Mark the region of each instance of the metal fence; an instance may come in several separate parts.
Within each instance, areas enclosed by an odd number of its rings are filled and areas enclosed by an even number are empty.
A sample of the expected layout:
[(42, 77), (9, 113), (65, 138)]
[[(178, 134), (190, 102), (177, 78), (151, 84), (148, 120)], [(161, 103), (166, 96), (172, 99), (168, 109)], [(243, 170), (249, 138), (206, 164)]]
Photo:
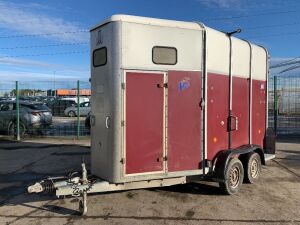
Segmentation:
[(269, 127), (274, 128), (275, 132), (278, 136), (300, 136), (300, 76), (275, 76), (269, 79)]
[(0, 135), (10, 136), (19, 139), (30, 137), (66, 136), (79, 138), (83, 136), (88, 136), (90, 133), (87, 121), (90, 110), (90, 99), (91, 91), (89, 82), (80, 81), (62, 82), (35, 81), (29, 82), (15, 81), (17, 82), (0, 82)]
[[(90, 131), (88, 119), (88, 114), (90, 110), (90, 105), (89, 101), (91, 93), (90, 83), (85, 81), (76, 81), (60, 82), (56, 81), (8, 82), (0, 82), (0, 135), (9, 136), (13, 138), (20, 139), (30, 137), (42, 137), (53, 136), (57, 137), (61, 136), (78, 138), (90, 135)], [(300, 77), (294, 76), (271, 76), (268, 83), (269, 87), (268, 98), (269, 98), (268, 113), (268, 118), (269, 127), (273, 127), (278, 136), (300, 136)]]

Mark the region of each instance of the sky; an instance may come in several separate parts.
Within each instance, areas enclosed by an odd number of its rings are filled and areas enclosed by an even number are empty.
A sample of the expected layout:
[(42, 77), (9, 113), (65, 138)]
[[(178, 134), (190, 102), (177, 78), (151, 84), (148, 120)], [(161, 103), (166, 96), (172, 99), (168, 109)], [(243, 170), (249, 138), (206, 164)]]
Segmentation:
[[(90, 76), (89, 41), (89, 29), (114, 14), (125, 14), (166, 19), (188, 21), (200, 21), (212, 28), (226, 32), (241, 28), (242, 32), (235, 36), (249, 40), (253, 43), (265, 46), (269, 50), (272, 65), (284, 61), (293, 59), (300, 56), (300, 1), (296, 0), (168, 0), (84, 0), (27, 0), (18, 0), (4, 1), (0, 0), (0, 90), (4, 82), (11, 82), (17, 80), (31, 82), (73, 81), (78, 80), (87, 81)], [(272, 71), (280, 71), (280, 68)]]

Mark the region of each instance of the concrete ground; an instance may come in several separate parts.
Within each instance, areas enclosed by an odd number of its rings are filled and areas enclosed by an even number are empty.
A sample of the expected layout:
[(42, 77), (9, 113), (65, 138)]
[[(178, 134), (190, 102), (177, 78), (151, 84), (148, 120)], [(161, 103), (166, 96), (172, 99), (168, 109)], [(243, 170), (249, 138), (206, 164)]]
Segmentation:
[(62, 175), (72, 171), (80, 170), (80, 163), (83, 156), (88, 163), (90, 154), (88, 140), (78, 141), (69, 140), (39, 139), (19, 143), (11, 141), (0, 140), (0, 224), (28, 225), (52, 224), (58, 225), (63, 224), (148, 224), (300, 224), (300, 144), (295, 141), (281, 141), (277, 143), (277, 158), (269, 162), (267, 166), (263, 167), (261, 179), (255, 184), (243, 184), (241, 191), (233, 196), (225, 196), (220, 192), (216, 183), (208, 182), (200, 182), (196, 184), (177, 185), (172, 187), (127, 191), (103, 194), (88, 195), (88, 214), (85, 218), (78, 215), (78, 200), (75, 198), (57, 199), (53, 196), (33, 194), (26, 194), (27, 185), (51, 175)]

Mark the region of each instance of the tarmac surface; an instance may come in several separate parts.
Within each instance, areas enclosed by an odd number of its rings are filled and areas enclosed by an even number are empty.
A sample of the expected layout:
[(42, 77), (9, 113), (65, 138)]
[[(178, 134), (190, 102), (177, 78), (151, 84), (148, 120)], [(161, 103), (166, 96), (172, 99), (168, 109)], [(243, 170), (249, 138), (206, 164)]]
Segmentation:
[(78, 198), (57, 199), (55, 196), (42, 194), (26, 194), (26, 186), (49, 176), (64, 175), (72, 171), (80, 171), (80, 164), (83, 156), (89, 167), (89, 160), (90, 154), (89, 143), (87, 139), (79, 141), (72, 140), (42, 139), (30, 140), (19, 142), (0, 140), (0, 224), (7, 225), (13, 224), (17, 225), (66, 224), (141, 224), (145, 225), (150, 224), (300, 224), (300, 142), (297, 143), (297, 139), (288, 141), (278, 141), (276, 159), (270, 161), (263, 167), (260, 180), (254, 184), (243, 184), (241, 191), (237, 194), (232, 196), (223, 195), (220, 191), (217, 183), (202, 181), (198, 183), (178, 185), (170, 187), (116, 192), (103, 194), (88, 195), (88, 214), (84, 217), (78, 216)]

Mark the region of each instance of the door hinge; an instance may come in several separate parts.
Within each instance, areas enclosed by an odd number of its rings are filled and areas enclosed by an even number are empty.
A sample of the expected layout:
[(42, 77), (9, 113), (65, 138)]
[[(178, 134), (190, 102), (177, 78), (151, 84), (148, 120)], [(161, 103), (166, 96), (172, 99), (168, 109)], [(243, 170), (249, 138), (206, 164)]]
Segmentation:
[(163, 158), (163, 161), (167, 161), (168, 159), (167, 155), (166, 157), (165, 155)]
[(120, 161), (120, 163), (125, 164), (125, 158), (122, 158)]
[(123, 119), (121, 122), (121, 126), (124, 127), (125, 125), (125, 121)]
[(203, 98), (201, 98), (199, 103), (199, 107), (200, 107), (202, 111), (205, 106), (205, 102)]
[(121, 86), (121, 87), (124, 91), (125, 87), (125, 83), (122, 83)]
[(161, 84), (157, 84), (157, 87), (160, 88), (168, 88), (168, 83), (165, 83)]

